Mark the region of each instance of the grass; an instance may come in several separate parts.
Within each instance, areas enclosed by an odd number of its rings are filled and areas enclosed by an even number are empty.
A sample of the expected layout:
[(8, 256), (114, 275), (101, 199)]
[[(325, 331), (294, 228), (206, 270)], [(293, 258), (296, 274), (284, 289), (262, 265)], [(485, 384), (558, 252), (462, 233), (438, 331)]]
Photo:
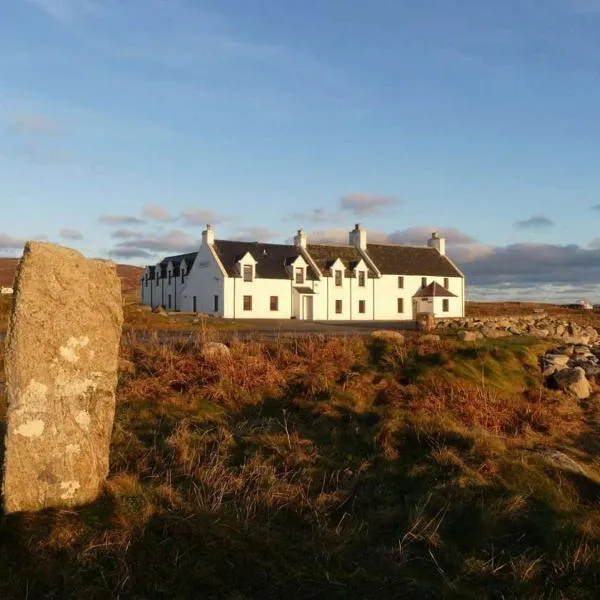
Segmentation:
[[(127, 335), (123, 343), (110, 475), (103, 497), (87, 507), (2, 517), (0, 524), (0, 597), (5, 598), (446, 598), (595, 598), (600, 584), (600, 474), (599, 411), (595, 401), (585, 405), (542, 387), (534, 359), (543, 346), (533, 340), (492, 340), (470, 347), (450, 339), (424, 344), (411, 335), (404, 346), (357, 338), (309, 338), (268, 343), (231, 342), (231, 360), (204, 360), (198, 343), (140, 344)], [(582, 473), (561, 467), (541, 451), (562, 451), (582, 465)]]

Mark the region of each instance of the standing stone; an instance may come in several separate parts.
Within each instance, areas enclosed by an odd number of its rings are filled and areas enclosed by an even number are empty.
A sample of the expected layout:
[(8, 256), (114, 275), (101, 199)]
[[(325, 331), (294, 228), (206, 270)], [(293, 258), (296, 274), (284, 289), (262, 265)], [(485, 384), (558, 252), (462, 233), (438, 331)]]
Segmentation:
[(27, 242), (17, 273), (13, 308), (9, 322), (5, 362), (8, 402), (3, 491), (5, 512), (33, 511), (49, 507), (69, 507), (92, 501), (97, 498), (108, 473), (109, 446), (114, 417), (119, 343), (123, 319), (120, 282), (113, 264), (105, 261), (86, 259), (76, 251), (46, 243)]

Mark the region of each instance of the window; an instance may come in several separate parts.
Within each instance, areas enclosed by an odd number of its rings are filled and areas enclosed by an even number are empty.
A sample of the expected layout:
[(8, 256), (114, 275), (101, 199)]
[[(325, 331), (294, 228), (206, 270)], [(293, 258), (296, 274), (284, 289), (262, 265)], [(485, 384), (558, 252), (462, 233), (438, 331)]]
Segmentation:
[(449, 312), (449, 299), (443, 299), (442, 308), (443, 312)]
[(296, 284), (303, 284), (304, 282), (304, 269), (301, 267), (296, 267), (295, 272), (295, 280)]
[(181, 272), (181, 281), (183, 284), (185, 280), (185, 276), (186, 274), (184, 269), (182, 269)]
[(444, 286), (447, 290), (449, 287), (449, 278), (445, 277), (447, 278), (444, 278)]
[(359, 313), (364, 314), (366, 310), (366, 304), (365, 300), (359, 300)]
[(337, 287), (341, 287), (342, 285), (342, 279), (343, 275), (342, 270), (335, 270), (335, 286)]
[(171, 285), (172, 277), (172, 273), (170, 270), (168, 273), (168, 285)]
[(193, 312), (196, 313), (197, 311), (197, 297), (195, 296), (193, 296)]
[(156, 279), (156, 285), (158, 288), (159, 284), (159, 275), (157, 272)]
[(271, 296), (270, 299), (270, 310), (273, 311), (278, 311), (278, 296)]
[(342, 300), (336, 300), (335, 303), (335, 313), (337, 314), (341, 314), (342, 312)]
[(251, 311), (252, 309), (252, 296), (248, 295), (244, 295), (243, 298), (243, 310), (246, 311)]
[(365, 287), (365, 272), (363, 271), (359, 271), (358, 276), (358, 286), (361, 287)]
[(148, 287), (148, 275), (146, 275), (145, 278), (145, 287)]
[(218, 312), (219, 310), (219, 297), (218, 295), (214, 295), (214, 305), (213, 310), (214, 312)]
[(398, 298), (397, 301), (397, 312), (401, 314), (404, 313), (404, 299), (402, 298)]
[(421, 283), (421, 287), (423, 287), (423, 288), (427, 286), (427, 279), (426, 277), (422, 277)]
[(399, 289), (403, 289), (404, 287), (404, 277), (402, 276), (398, 276), (398, 287)]
[(253, 269), (252, 265), (243, 265), (243, 281), (246, 282), (252, 282), (253, 280)]
[(168, 309), (171, 309), (172, 307), (172, 297), (170, 293), (168, 296)]

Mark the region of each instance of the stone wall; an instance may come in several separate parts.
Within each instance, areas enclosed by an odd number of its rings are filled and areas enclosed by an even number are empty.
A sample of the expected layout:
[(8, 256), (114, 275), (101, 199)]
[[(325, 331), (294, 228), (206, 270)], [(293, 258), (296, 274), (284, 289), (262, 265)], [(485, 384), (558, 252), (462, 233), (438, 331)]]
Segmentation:
[[(574, 322), (556, 318), (545, 314), (536, 314), (527, 316), (482, 318), (473, 317), (454, 319), (442, 319), (437, 322), (437, 329), (442, 329), (474, 332), (474, 336), (467, 336), (467, 339), (488, 338), (496, 338), (510, 336), (529, 336), (555, 339), (567, 344), (594, 344), (598, 342), (600, 337), (597, 330), (591, 326), (584, 327)], [(463, 333), (461, 337), (466, 337)]]

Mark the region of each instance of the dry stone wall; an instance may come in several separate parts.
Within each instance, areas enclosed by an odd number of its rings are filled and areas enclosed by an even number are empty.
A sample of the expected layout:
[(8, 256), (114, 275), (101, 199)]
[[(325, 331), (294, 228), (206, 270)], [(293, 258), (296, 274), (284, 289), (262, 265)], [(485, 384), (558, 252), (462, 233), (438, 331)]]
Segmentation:
[(69, 507), (92, 501), (98, 496), (108, 472), (109, 445), (114, 419), (119, 344), (123, 319), (120, 282), (112, 263), (87, 259), (75, 251), (50, 244), (29, 242), (26, 247), (17, 273), (13, 309), (9, 323), (5, 363), (8, 404), (3, 490), (5, 513), (37, 510), (49, 507)]

